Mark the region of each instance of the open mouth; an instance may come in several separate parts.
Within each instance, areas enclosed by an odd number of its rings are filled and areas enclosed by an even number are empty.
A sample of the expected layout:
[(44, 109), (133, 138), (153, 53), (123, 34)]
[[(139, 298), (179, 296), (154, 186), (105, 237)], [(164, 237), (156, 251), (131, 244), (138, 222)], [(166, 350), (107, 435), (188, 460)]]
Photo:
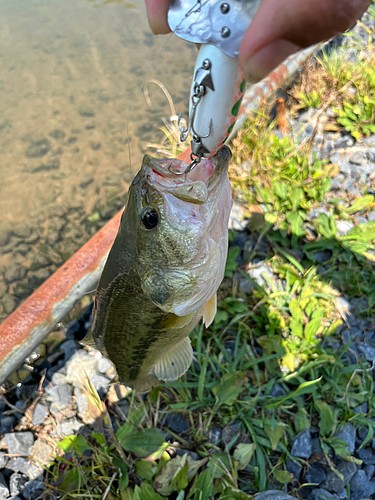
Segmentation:
[[(152, 160), (150, 164), (153, 173), (163, 178), (173, 182), (174, 185), (186, 183), (186, 181), (194, 182), (201, 181), (206, 184), (214, 171), (215, 165), (211, 159), (202, 159), (185, 177), (184, 173), (188, 167), (188, 164), (178, 159), (162, 159), (157, 161)], [(160, 181), (164, 184), (164, 181)]]

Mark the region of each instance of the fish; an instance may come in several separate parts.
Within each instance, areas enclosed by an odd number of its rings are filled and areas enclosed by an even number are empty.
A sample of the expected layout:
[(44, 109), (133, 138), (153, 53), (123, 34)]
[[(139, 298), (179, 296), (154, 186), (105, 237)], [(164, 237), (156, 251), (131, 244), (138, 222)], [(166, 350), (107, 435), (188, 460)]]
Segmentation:
[(110, 251), (97, 288), (94, 305), (92, 330), (83, 342), (94, 347), (114, 363), (120, 381), (136, 391), (147, 392), (162, 381), (168, 382), (176, 380), (188, 370), (193, 358), (193, 352), (189, 335), (203, 317), (206, 327), (213, 321), (217, 306), (217, 290), (224, 276), (228, 245), (228, 224), (232, 201), (228, 170), (231, 152), (227, 146), (223, 146), (211, 159), (202, 159), (189, 173), (184, 173), (188, 166), (182, 161), (175, 159), (158, 159), (145, 155), (140, 169), (129, 188), (128, 199), (121, 220), (117, 236)]

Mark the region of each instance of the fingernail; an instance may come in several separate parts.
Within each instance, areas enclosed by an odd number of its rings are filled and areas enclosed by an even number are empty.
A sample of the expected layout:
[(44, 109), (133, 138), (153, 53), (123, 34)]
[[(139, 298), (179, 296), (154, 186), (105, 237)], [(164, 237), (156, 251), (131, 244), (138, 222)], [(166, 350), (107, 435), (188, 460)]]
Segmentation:
[(253, 84), (257, 83), (264, 78), (289, 56), (302, 48), (293, 43), (283, 39), (279, 39), (265, 46), (259, 50), (248, 60), (244, 64), (244, 71), (246, 80), (249, 84)]

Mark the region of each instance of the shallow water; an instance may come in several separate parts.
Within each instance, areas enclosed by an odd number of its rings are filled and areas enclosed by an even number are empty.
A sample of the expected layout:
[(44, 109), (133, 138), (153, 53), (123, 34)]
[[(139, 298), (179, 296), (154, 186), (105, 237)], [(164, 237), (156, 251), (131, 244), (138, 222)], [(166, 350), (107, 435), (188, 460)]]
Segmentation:
[[(164, 94), (156, 85), (149, 85), (152, 107), (148, 106), (141, 89), (142, 83), (150, 79), (157, 79), (165, 85), (171, 94), (177, 111), (187, 112), (188, 96), (196, 53), (194, 45), (183, 42), (173, 35), (154, 37), (149, 28), (143, 0), (127, 2), (120, 0), (1, 0), (0, 6), (0, 303), (6, 294), (16, 297), (14, 307), (42, 281), (44, 268), (44, 278), (84, 242), (97, 228), (82, 229), (81, 222), (94, 213), (93, 220), (103, 219), (103, 213), (95, 209), (117, 200), (118, 207), (132, 177), (139, 168), (147, 143), (160, 143), (163, 138), (161, 117), (170, 117), (170, 109)], [(37, 254), (47, 256), (51, 263), (29, 270)], [(39, 270), (40, 277), (30, 283), (29, 274)], [(9, 304), (0, 313), (0, 320), (13, 308)], [(17, 281), (19, 295), (13, 293)], [(20, 274), (15, 267), (23, 268)]]

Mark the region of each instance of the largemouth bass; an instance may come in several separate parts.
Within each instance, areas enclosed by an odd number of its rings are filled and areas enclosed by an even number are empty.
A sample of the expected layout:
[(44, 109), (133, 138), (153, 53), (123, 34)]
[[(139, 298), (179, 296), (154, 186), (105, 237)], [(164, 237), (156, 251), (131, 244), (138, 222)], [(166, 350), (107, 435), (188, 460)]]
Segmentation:
[(228, 165), (231, 155), (230, 149), (224, 145), (212, 159), (203, 160), (186, 175), (179, 175), (175, 172), (183, 173), (188, 165), (178, 160), (154, 159), (146, 154), (141, 168), (130, 186), (128, 201), (121, 219), (120, 227), (99, 282), (95, 298), (93, 327), (91, 332), (84, 342), (95, 347), (114, 363), (120, 380), (136, 390), (143, 392), (150, 389), (160, 381), (174, 381), (187, 371), (191, 363), (193, 354), (189, 334), (203, 317), (207, 327), (212, 321), (216, 312), (216, 292), (223, 278), (227, 254), (228, 221), (232, 204), (231, 191), (228, 175)]

